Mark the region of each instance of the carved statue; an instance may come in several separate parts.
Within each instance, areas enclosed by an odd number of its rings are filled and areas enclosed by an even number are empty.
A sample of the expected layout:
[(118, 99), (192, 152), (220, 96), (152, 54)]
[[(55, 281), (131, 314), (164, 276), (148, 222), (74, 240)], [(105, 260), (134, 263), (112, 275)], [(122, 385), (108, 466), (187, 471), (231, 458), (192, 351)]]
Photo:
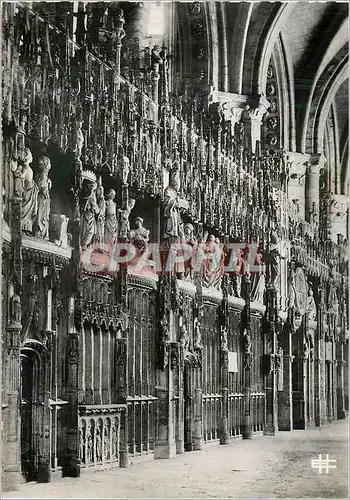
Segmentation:
[(79, 434), (80, 452), (80, 459), (84, 464), (86, 460), (86, 459), (84, 455), (85, 448), (84, 433), (84, 432), (82, 428), (79, 428)]
[(114, 201), (116, 193), (112, 188), (106, 194), (106, 200), (105, 223), (105, 242), (108, 244), (113, 244), (116, 242), (118, 231), (118, 224), (116, 212), (116, 204)]
[(10, 302), (10, 321), (12, 324), (16, 324), (21, 325), (21, 301), (20, 297), (16, 294), (15, 294), (11, 297)]
[(98, 426), (96, 429), (96, 460), (97, 462), (101, 462), (102, 460), (102, 443), (101, 430)]
[(280, 258), (285, 259), (280, 253), (278, 249), (278, 238), (276, 233), (272, 233), (271, 237), (270, 252), (264, 252), (264, 261), (267, 266), (267, 283), (271, 285), (275, 285), (278, 277), (280, 273)]
[(244, 352), (249, 355), (252, 351), (252, 342), (250, 333), (245, 329), (243, 333)]
[(130, 167), (130, 162), (128, 157), (127, 156), (123, 156), (121, 164), (120, 172), (120, 176), (123, 184), (127, 184), (128, 180), (129, 173)]
[(184, 226), (184, 237), (186, 244), (190, 245), (192, 248), (192, 258), (187, 260), (185, 263), (185, 276), (190, 277), (191, 277), (192, 273), (192, 270), (195, 264), (196, 258), (196, 253), (198, 242), (195, 236), (194, 235), (194, 228), (192, 224), (187, 222)]
[(80, 238), (81, 246), (83, 250), (85, 249), (92, 243), (96, 233), (96, 221), (95, 216), (99, 213), (99, 209), (96, 200), (96, 182), (84, 178), (81, 197), (80, 203), (81, 219), (81, 231)]
[(176, 241), (180, 237), (181, 233), (182, 220), (180, 214), (180, 208), (188, 209), (189, 206), (187, 201), (179, 199), (178, 194), (180, 187), (180, 179), (178, 171), (172, 170), (170, 174), (169, 184), (164, 193), (164, 197), (163, 206), (165, 223), (163, 237), (164, 239), (169, 241), (169, 243)]
[(77, 120), (76, 125), (76, 129), (75, 146), (74, 150), (76, 158), (80, 158), (81, 156), (84, 143), (84, 136), (82, 130), (83, 120)]
[(130, 240), (136, 248), (140, 250), (140, 251), (145, 249), (149, 240), (149, 235), (150, 231), (147, 229), (143, 227), (143, 220), (140, 216), (135, 219), (135, 225), (136, 227), (130, 231)]
[(105, 424), (104, 431), (104, 459), (106, 460), (110, 460), (110, 442), (109, 429)]
[(88, 428), (87, 433), (87, 454), (88, 462), (91, 463), (92, 463), (94, 459), (93, 446), (93, 438), (91, 430), (91, 428)]
[(221, 337), (221, 351), (226, 352), (228, 351), (228, 331), (227, 327), (222, 325), (220, 329)]
[(96, 200), (99, 212), (98, 210), (96, 225), (96, 242), (102, 243), (104, 241), (105, 227), (106, 206), (106, 202), (104, 196), (104, 189), (101, 182), (100, 178), (96, 190)]
[(44, 156), (45, 157), (40, 158), (38, 168), (39, 172), (36, 178), (36, 183), (38, 187), (38, 208), (35, 235), (41, 238), (45, 239), (49, 239), (49, 230), (50, 208), (51, 204), (50, 199), (50, 190), (52, 186), (52, 183), (48, 176), (48, 174), (51, 168), (51, 163), (49, 158)]
[[(21, 221), (21, 227), (23, 231), (31, 234), (33, 230), (33, 226), (37, 214), (38, 192), (38, 188), (33, 179), (33, 171), (30, 165), (33, 160), (32, 154), (29, 148), (25, 148), (18, 160), (21, 169), (22, 189), (22, 198)], [(15, 176), (18, 175), (18, 170), (16, 170)]]
[(203, 348), (202, 344), (202, 340), (200, 326), (200, 322), (198, 318), (195, 318), (194, 325), (194, 348), (197, 349), (201, 349)]
[(119, 231), (119, 237), (122, 238), (128, 238), (130, 234), (130, 224), (129, 219), (130, 213), (134, 207), (135, 205), (136, 200), (134, 199), (129, 199), (128, 205), (127, 209), (119, 209), (120, 222)]
[(180, 328), (180, 343), (183, 348), (184, 352), (188, 350), (189, 341), (189, 337), (187, 329), (185, 325), (182, 325)]
[(21, 198), (23, 194), (22, 170), (22, 167), (16, 159), (12, 159), (10, 168), (12, 173), (14, 177), (14, 196), (17, 197)]

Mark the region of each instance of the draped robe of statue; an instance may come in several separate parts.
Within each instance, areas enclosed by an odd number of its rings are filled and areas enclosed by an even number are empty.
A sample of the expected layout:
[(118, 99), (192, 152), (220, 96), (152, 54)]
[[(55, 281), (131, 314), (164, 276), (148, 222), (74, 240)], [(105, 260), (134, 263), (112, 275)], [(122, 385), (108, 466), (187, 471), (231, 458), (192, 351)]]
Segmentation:
[(104, 191), (103, 186), (99, 184), (96, 191), (96, 200), (99, 211), (97, 216), (96, 227), (96, 242), (103, 243), (104, 239), (105, 227), (105, 222), (106, 202), (104, 196)]
[(180, 235), (182, 222), (181, 217), (179, 211), (179, 204), (178, 200), (177, 191), (170, 185), (165, 189), (164, 196), (164, 217), (165, 221), (164, 234), (164, 238), (171, 241), (175, 241)]
[(38, 188), (33, 179), (33, 171), (30, 165), (33, 160), (30, 150), (26, 147), (19, 161), (23, 163), (22, 172), (22, 182), (23, 188), (22, 197), (21, 220), (21, 226), (23, 231), (32, 233), (35, 220), (37, 215), (38, 199)]
[(96, 215), (98, 214), (99, 210), (97, 205), (95, 192), (96, 188), (96, 183), (92, 181), (87, 181), (89, 182), (84, 182), (82, 193), (81, 202), (81, 233), (80, 240), (82, 249), (85, 249), (92, 243), (96, 233)]
[(39, 164), (40, 173), (38, 175), (36, 180), (38, 188), (38, 206), (36, 230), (36, 236), (45, 239), (49, 239), (49, 228), (50, 208), (51, 204), (50, 195), (50, 190), (52, 185), (51, 181), (48, 176), (48, 173), (51, 167), (50, 158), (44, 157), (40, 159)]
[(115, 191), (112, 189), (106, 193), (106, 200), (105, 223), (105, 243), (112, 245), (116, 243), (118, 231), (118, 225), (116, 209), (116, 204), (114, 201), (116, 195)]

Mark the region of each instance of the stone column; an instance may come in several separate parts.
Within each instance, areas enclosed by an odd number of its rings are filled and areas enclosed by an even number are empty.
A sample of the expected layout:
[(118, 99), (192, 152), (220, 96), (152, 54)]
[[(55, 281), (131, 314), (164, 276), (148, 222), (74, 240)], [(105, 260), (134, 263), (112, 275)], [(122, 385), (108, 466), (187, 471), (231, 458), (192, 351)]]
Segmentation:
[(292, 395), (292, 364), (293, 360), (292, 351), (292, 332), (289, 324), (281, 336), (280, 345), (283, 350), (283, 390), (278, 392), (278, 426), (279, 430), (290, 431), (293, 429)]
[[(158, 399), (157, 404), (157, 412), (156, 417), (157, 421), (156, 430), (156, 436), (154, 454), (155, 459), (172, 458), (176, 453), (176, 445), (173, 427), (173, 377), (170, 360), (170, 345), (164, 342), (163, 345), (164, 352), (162, 356), (164, 361), (163, 370), (157, 370), (156, 379), (156, 384), (157, 390), (156, 394)], [(172, 332), (173, 328), (173, 311), (169, 311), (169, 324)]]
[(78, 415), (78, 376), (79, 354), (79, 333), (77, 333), (74, 320), (74, 316), (76, 312), (77, 304), (75, 304), (74, 298), (70, 298), (69, 315), (66, 359), (67, 373), (67, 398), (68, 402), (67, 409), (67, 449), (65, 458), (62, 469), (62, 477), (80, 477), (80, 464), (79, 453), (80, 449), (79, 440)]
[(51, 354), (52, 338), (55, 332), (50, 331), (46, 331), (45, 335), (47, 342), (48, 351), (43, 356), (43, 366), (44, 372), (43, 376), (44, 380), (44, 388), (42, 414), (41, 432), (40, 453), (38, 459), (38, 482), (47, 483), (51, 481), (51, 426), (50, 422), (51, 418), (50, 414), (51, 412), (49, 400), (50, 394), (50, 388)]
[(342, 419), (346, 418), (345, 404), (344, 395), (344, 368), (345, 364), (344, 357), (344, 344), (342, 340), (337, 343), (337, 384), (337, 419)]
[(222, 413), (220, 427), (220, 445), (229, 444), (228, 419), (228, 365), (228, 350), (221, 349), (221, 375), (222, 397)]
[(244, 278), (245, 319), (245, 334), (243, 339), (244, 343), (244, 405), (243, 428), (242, 435), (244, 439), (252, 439), (251, 418), (251, 369), (253, 352), (252, 354), (251, 331), (251, 311), (250, 307), (251, 295), (251, 283), (250, 278), (247, 274)]
[(276, 327), (275, 329), (277, 310), (277, 293), (275, 287), (269, 284), (266, 288), (266, 316), (265, 349), (265, 363), (266, 369), (265, 382), (266, 404), (266, 422), (264, 430), (264, 435), (276, 435), (278, 430), (277, 388), (277, 373), (275, 367), (275, 359), (277, 348)]
[(263, 118), (266, 113), (270, 105), (266, 98), (261, 96), (257, 99), (253, 98), (249, 98), (241, 117), (241, 122), (244, 126), (245, 147), (247, 151), (256, 152), (257, 141), (261, 141), (261, 127)]
[(322, 283), (319, 288), (319, 301), (317, 313), (317, 326), (315, 342), (315, 426), (322, 426), (326, 421), (326, 405), (325, 382), (325, 330), (324, 317), (325, 313), (324, 309), (325, 293), (324, 285)]
[(319, 201), (320, 203), (319, 195), (320, 171), (324, 166), (326, 159), (319, 154), (310, 155), (310, 159), (307, 165), (306, 173), (305, 190), (305, 217), (308, 222), (314, 222), (319, 223)]
[(173, 429), (173, 409), (172, 394), (173, 390), (172, 383), (172, 375), (169, 363), (162, 372), (159, 371), (157, 375), (158, 381), (157, 396), (158, 400), (157, 413), (157, 418), (156, 437), (154, 455), (155, 459), (159, 459), (172, 458), (176, 453), (176, 446)]
[(7, 327), (5, 340), (6, 344), (5, 376), (3, 380), (5, 385), (7, 406), (3, 411), (4, 432), (3, 449), (3, 490), (8, 491), (17, 490), (21, 481), (21, 445), (20, 441), (21, 437), (20, 392), (20, 346), (21, 324), (12, 323)]
[[(115, 364), (116, 362), (115, 371), (115, 392), (112, 399), (117, 403), (126, 405), (126, 400), (128, 392), (127, 371), (127, 354), (128, 350), (127, 343), (127, 338), (115, 338)], [(127, 424), (128, 418), (127, 408), (126, 411), (120, 414), (120, 438), (119, 459), (120, 467), (124, 468), (128, 466), (128, 428)]]
[(199, 365), (195, 370), (196, 383), (195, 394), (195, 402), (194, 406), (195, 410), (194, 419), (193, 448), (195, 450), (201, 450), (203, 447), (203, 443), (202, 418), (202, 377), (201, 358)]
[(14, 293), (10, 300), (9, 324), (6, 330), (4, 346), (4, 373), (3, 384), (6, 406), (3, 410), (4, 433), (3, 446), (3, 491), (17, 490), (21, 481), (21, 432), (20, 395), (21, 391), (20, 366), (20, 352), (22, 327), (21, 318), (22, 266), (23, 268), (22, 253), (21, 212), (22, 198), (14, 196), (11, 202), (11, 215), (10, 222), (12, 238), (12, 282)]

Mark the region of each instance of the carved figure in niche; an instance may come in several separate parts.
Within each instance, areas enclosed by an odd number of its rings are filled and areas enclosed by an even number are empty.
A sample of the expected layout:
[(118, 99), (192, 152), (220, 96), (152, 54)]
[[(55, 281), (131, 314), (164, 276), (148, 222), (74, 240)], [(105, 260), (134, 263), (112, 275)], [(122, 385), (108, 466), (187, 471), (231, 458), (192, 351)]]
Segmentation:
[(117, 455), (117, 427), (115, 423), (113, 426), (112, 424), (111, 435), (111, 451), (112, 457), (110, 458), (118, 458)]
[(120, 222), (119, 231), (119, 237), (122, 238), (129, 238), (130, 232), (130, 224), (129, 219), (130, 213), (134, 207), (135, 205), (136, 200), (134, 199), (129, 199), (127, 208), (125, 209), (119, 209)]
[(170, 244), (177, 241), (182, 233), (182, 221), (180, 213), (180, 209), (188, 209), (189, 205), (187, 201), (179, 198), (178, 193), (180, 189), (180, 179), (179, 172), (173, 169), (170, 173), (169, 184), (164, 192), (163, 213), (165, 222), (164, 226), (163, 237)]
[(246, 353), (251, 353), (252, 351), (252, 342), (250, 332), (249, 332), (245, 329), (243, 333), (243, 337), (244, 351)]
[(18, 163), (21, 167), (22, 191), (21, 227), (23, 231), (31, 234), (33, 230), (33, 226), (37, 214), (38, 192), (38, 188), (33, 179), (33, 171), (30, 165), (33, 160), (32, 154), (29, 148), (25, 148), (18, 160)]
[(82, 189), (81, 197), (80, 201), (81, 221), (81, 229), (80, 240), (81, 246), (83, 250), (87, 248), (93, 241), (96, 234), (96, 216), (99, 212), (99, 210), (96, 199), (96, 189), (97, 187), (96, 182), (86, 179), (84, 179)]
[(270, 250), (269, 252), (264, 252), (264, 261), (267, 266), (267, 283), (271, 285), (275, 285), (278, 277), (280, 273), (280, 258), (285, 259), (280, 253), (278, 249), (278, 239), (277, 235), (274, 231), (271, 235)]
[(102, 444), (101, 429), (102, 428), (98, 427), (96, 429), (96, 460), (97, 462), (101, 462), (102, 460)]
[(214, 281), (222, 275), (224, 262), (224, 255), (221, 248), (220, 244), (220, 240), (213, 235), (210, 235), (204, 247), (205, 257), (202, 263), (204, 277), (208, 283), (214, 283)]
[(221, 339), (221, 351), (226, 352), (228, 351), (228, 330), (226, 326), (221, 325), (220, 329)]
[(116, 242), (118, 231), (118, 224), (116, 212), (116, 204), (114, 201), (116, 194), (115, 190), (111, 189), (106, 193), (106, 199), (105, 222), (105, 242), (109, 244), (113, 244)]
[(127, 184), (128, 180), (129, 173), (130, 167), (130, 162), (128, 157), (127, 156), (123, 156), (121, 164), (120, 172), (120, 176), (123, 184)]
[(106, 206), (106, 202), (104, 196), (104, 189), (100, 178), (97, 185), (96, 194), (96, 200), (98, 208), (98, 211), (96, 223), (96, 242), (100, 243), (104, 241), (105, 226)]
[(187, 277), (191, 277), (193, 268), (195, 264), (196, 260), (196, 251), (198, 243), (196, 238), (194, 235), (194, 228), (192, 224), (187, 222), (184, 226), (184, 237), (186, 244), (190, 245), (192, 248), (192, 257), (185, 262), (185, 276)]
[(49, 157), (43, 157), (39, 159), (38, 170), (39, 172), (36, 178), (36, 183), (38, 187), (38, 208), (35, 235), (44, 239), (49, 239), (49, 230), (50, 208), (51, 204), (50, 197), (50, 190), (52, 186), (52, 183), (48, 176), (51, 167), (51, 163)]
[(200, 322), (198, 318), (195, 318), (194, 323), (194, 348), (197, 349), (201, 349), (203, 348), (202, 344), (202, 340), (200, 326)]
[(93, 441), (92, 430), (89, 426), (87, 429), (87, 459), (91, 464), (94, 460)]
[(170, 336), (169, 325), (168, 321), (166, 317), (162, 317), (160, 321), (161, 337), (163, 342), (167, 343), (170, 342)]
[(109, 427), (106, 425), (105, 424), (104, 431), (104, 459), (106, 460), (110, 460), (110, 444)]
[(79, 433), (80, 451), (80, 459), (84, 464), (85, 462), (85, 445), (84, 434), (84, 430), (81, 428), (79, 428)]
[(15, 159), (12, 159), (10, 167), (12, 173), (14, 178), (14, 196), (17, 197), (21, 198), (23, 194), (23, 190), (22, 171), (22, 167), (19, 162)]
[(130, 240), (136, 248), (140, 251), (144, 251), (147, 246), (148, 240), (149, 242), (149, 237), (150, 231), (144, 227), (143, 226), (143, 220), (140, 216), (135, 219), (135, 228), (130, 231)]
[(20, 297), (16, 294), (15, 294), (11, 297), (10, 302), (10, 320), (12, 324), (16, 324), (20, 325), (21, 323), (21, 301)]
[(183, 348), (183, 350), (186, 352), (188, 350), (189, 342), (189, 335), (187, 329), (185, 325), (182, 325), (180, 328), (180, 343)]

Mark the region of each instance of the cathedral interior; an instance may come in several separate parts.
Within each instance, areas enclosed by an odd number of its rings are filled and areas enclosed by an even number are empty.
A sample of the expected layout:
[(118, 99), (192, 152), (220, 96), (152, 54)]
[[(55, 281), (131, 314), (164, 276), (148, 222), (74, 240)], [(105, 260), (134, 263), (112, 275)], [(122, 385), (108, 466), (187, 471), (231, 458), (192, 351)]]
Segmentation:
[(347, 417), (348, 407), (348, 3), (212, 2), (2, 2), (2, 225), (2, 473), (4, 490), (14, 490), (24, 481), (50, 482), (54, 477), (78, 477), (83, 470), (130, 466), (141, 459), (165, 459), (215, 443), (235, 445), (235, 439), (310, 428)]

